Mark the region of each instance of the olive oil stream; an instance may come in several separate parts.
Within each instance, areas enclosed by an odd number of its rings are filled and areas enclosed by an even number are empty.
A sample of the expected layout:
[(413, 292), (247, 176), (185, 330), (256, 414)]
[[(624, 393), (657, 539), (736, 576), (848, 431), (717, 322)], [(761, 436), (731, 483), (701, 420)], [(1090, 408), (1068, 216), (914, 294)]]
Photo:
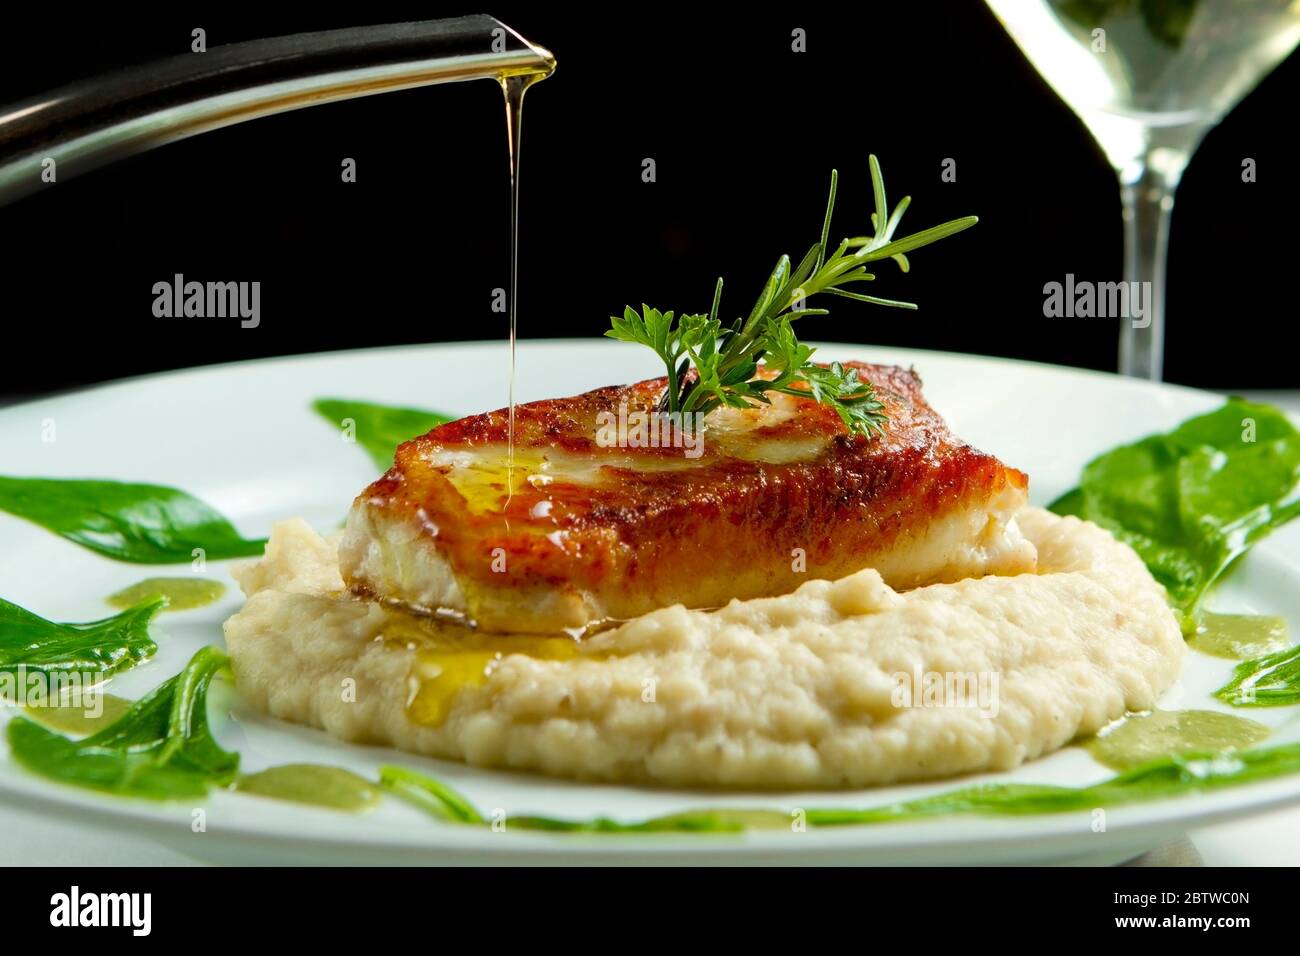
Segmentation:
[(509, 284), (507, 304), (509, 320), (508, 440), (507, 457), (507, 502), (513, 493), (513, 481), (515, 430), (515, 392), (518, 307), (518, 279), (521, 143), (524, 95), (531, 86), (549, 76), (556, 66), (553, 56), (546, 72), (534, 72), (499, 77), (504, 94), (510, 183), (510, 233)]
[[(408, 680), (406, 711), (412, 722), (434, 727), (444, 722), (460, 690), (484, 685), (501, 661), (512, 652), (544, 660), (565, 660), (578, 654), (577, 642), (571, 637), (527, 637), (483, 633), (461, 622), (388, 610), (382, 641), (414, 651), (415, 657)], [(517, 356), (521, 142), (524, 97), (533, 85), (550, 76), (556, 65), (554, 57), (541, 47), (528, 44), (543, 63), (495, 74), (504, 98), (510, 195), (509, 275), (507, 303), (509, 332), (507, 461), (505, 487), (507, 505), (514, 492), (515, 450), (515, 388)]]

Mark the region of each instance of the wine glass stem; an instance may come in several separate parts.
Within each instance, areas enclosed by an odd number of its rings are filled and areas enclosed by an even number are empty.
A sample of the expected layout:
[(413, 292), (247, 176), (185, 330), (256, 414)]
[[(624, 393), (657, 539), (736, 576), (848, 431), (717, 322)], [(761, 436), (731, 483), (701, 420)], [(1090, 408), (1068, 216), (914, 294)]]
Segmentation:
[(1177, 183), (1145, 161), (1134, 168), (1120, 173), (1123, 209), (1125, 254), (1124, 277), (1129, 293), (1129, 314), (1120, 318), (1119, 373), (1159, 382), (1163, 372), (1165, 274), (1170, 220)]

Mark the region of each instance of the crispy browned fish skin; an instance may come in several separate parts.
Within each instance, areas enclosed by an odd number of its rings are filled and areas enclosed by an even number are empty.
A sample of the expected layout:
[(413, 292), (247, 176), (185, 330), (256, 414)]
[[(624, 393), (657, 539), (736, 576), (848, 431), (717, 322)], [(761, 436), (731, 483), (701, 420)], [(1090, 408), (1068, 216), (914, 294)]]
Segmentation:
[[(641, 462), (668, 467), (604, 467), (597, 485), (557, 480), (538, 487), (523, 481), (506, 503), (504, 481), (490, 488), (490, 509), (484, 514), (481, 500), (471, 505), (449, 478), (451, 466), (430, 461), (450, 451), (505, 447), (509, 420), (505, 409), (448, 423), (398, 447), (394, 466), (358, 497), (349, 533), (355, 551), (360, 539), (397, 526), (416, 547), (436, 548), (464, 592), (467, 613), (488, 628), (513, 631), (550, 630), (589, 623), (593, 614), (625, 619), (674, 602), (700, 608), (792, 590), (810, 577), (836, 578), (868, 566), (885, 567), (882, 556), (920, 541), (931, 524), (944, 516), (1012, 494), (1021, 502), (1028, 484), (1026, 475), (959, 441), (922, 397), (920, 377), (899, 367), (846, 362), (874, 385), (889, 417), (883, 437), (850, 436), (832, 409), (800, 398), (798, 413), (744, 432), (756, 455), (768, 447), (822, 446), (812, 459), (774, 463), (724, 455), (706, 435), (703, 456), (690, 462), (679, 448), (608, 448), (597, 445), (597, 414), (626, 402), (631, 410), (652, 408), (666, 382), (661, 378), (516, 407), (516, 453)], [(361, 573), (344, 540), (344, 577), (357, 593), (409, 600)], [(895, 588), (927, 583), (946, 575), (902, 570), (884, 576)], [(999, 573), (1032, 570), (1032, 556), (1013, 558)], [(806, 555), (806, 570), (795, 569), (798, 554)]]

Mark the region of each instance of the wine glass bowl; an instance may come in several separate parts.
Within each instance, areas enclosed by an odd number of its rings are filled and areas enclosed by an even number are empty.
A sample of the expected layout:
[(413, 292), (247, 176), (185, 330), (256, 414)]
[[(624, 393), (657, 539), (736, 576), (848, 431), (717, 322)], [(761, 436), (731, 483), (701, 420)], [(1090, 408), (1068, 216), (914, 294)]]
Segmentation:
[(1164, 277), (1169, 221), (1178, 181), (1204, 135), (1300, 43), (1300, 0), (986, 0), (990, 8), (1041, 76), (1086, 124), (1119, 177), (1125, 225), (1124, 281), (1145, 284), (1148, 308), (1142, 317), (1121, 316), (1119, 372), (1159, 381), (1162, 371), (1164, 322)]

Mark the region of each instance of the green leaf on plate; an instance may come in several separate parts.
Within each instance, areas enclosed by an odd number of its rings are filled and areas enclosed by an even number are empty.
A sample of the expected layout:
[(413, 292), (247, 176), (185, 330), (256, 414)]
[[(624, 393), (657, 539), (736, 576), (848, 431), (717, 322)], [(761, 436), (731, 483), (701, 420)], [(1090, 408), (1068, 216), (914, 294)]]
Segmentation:
[(212, 678), (229, 665), (227, 656), (214, 647), (204, 647), (196, 653), (184, 669), (133, 705), (122, 717), (100, 732), (76, 741), (51, 731), (29, 719), (18, 717), (8, 723), (7, 735), (13, 759), (27, 770), (61, 783), (123, 795), (153, 799), (191, 798), (206, 795), (210, 786), (229, 784), (237, 774), (240, 755), (223, 750), (212, 737), (207, 716), (207, 695)]
[(191, 562), (199, 550), (208, 561), (262, 554), (266, 539), (244, 539), (226, 518), (202, 501), (178, 489), (165, 486), (97, 480), (0, 477), (0, 509), (16, 515), (109, 558), (133, 563), (164, 564)]
[(168, 604), (164, 598), (154, 598), (135, 605), (111, 617), (87, 623), (59, 623), (48, 620), (0, 598), (0, 673), (14, 673), (20, 667), (30, 673), (74, 672), (103, 678), (132, 667), (152, 656), (158, 649), (149, 634), (150, 621)]
[(1300, 645), (1258, 658), (1242, 662), (1235, 667), (1231, 679), (1226, 685), (1215, 692), (1215, 697), (1234, 706), (1244, 707), (1259, 706), (1282, 706), (1300, 703)]
[(386, 471), (392, 466), (397, 445), (410, 439), (424, 434), (436, 426), (453, 420), (450, 416), (427, 410), (388, 406), (353, 400), (333, 398), (322, 398), (315, 401), (312, 406), (320, 415), (340, 429), (348, 429), (345, 434), (354, 438), (370, 456), (380, 471)]
[(1194, 629), (1197, 611), (1206, 592), (1241, 555), (1268, 532), (1300, 514), (1300, 434), (1282, 411), (1269, 406), (1233, 399), (1215, 411), (1189, 420), (1169, 433), (1150, 436), (1098, 456), (1085, 467), (1079, 486), (1049, 506), (1059, 514), (1074, 514), (1103, 526), (1138, 552), (1156, 579), (1165, 587), (1187, 633)]

